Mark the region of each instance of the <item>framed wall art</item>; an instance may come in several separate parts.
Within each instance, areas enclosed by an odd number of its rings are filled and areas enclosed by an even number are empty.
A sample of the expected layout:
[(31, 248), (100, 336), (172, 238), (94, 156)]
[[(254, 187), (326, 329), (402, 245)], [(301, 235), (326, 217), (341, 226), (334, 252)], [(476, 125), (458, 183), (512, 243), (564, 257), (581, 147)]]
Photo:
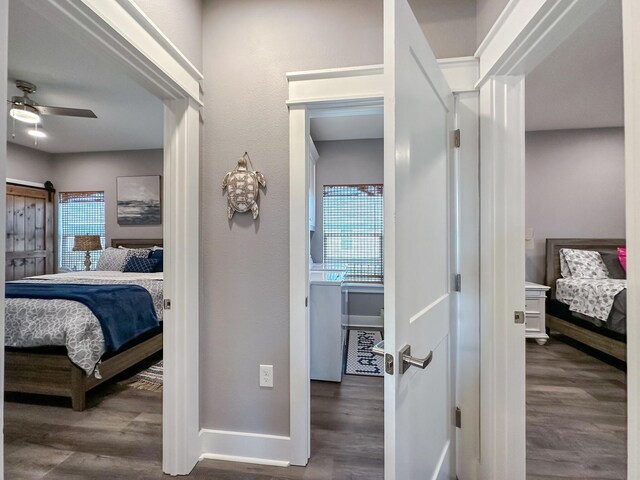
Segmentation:
[(157, 225), (161, 224), (161, 185), (160, 181), (161, 177), (157, 175), (151, 175), (147, 176), (135, 176), (117, 177), (117, 221), (119, 225), (130, 225), (134, 226), (145, 225)]

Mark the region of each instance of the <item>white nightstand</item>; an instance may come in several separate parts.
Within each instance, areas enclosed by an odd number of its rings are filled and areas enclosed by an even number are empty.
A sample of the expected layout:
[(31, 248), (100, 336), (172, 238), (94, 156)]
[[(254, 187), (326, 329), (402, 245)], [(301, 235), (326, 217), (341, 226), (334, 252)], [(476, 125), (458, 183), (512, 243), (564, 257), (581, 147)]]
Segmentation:
[(525, 311), (526, 329), (525, 338), (534, 338), (539, 345), (544, 345), (547, 341), (549, 337), (546, 333), (545, 325), (546, 305), (546, 293), (551, 287), (530, 282), (525, 282), (526, 295), (525, 296)]

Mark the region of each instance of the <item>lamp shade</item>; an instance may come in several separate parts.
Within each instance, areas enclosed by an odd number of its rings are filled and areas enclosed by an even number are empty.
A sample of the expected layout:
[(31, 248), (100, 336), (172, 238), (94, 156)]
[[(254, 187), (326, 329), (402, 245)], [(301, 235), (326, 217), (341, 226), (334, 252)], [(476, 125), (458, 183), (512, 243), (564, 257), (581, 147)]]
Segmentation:
[(74, 238), (74, 242), (73, 251), (90, 251), (101, 250), (102, 248), (100, 237), (99, 235), (76, 235)]

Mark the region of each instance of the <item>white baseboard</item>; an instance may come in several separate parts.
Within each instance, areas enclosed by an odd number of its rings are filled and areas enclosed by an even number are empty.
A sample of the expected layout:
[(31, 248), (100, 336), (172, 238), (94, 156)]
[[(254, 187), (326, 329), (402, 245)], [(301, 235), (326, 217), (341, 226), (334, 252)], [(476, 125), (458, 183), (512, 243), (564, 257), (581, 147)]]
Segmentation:
[(348, 315), (348, 328), (383, 328), (383, 321), (381, 317), (382, 316)]
[(212, 459), (265, 465), (286, 467), (290, 465), (289, 459), (290, 453), (290, 437), (269, 435), (254, 433), (236, 432), (205, 429), (200, 430), (201, 459)]

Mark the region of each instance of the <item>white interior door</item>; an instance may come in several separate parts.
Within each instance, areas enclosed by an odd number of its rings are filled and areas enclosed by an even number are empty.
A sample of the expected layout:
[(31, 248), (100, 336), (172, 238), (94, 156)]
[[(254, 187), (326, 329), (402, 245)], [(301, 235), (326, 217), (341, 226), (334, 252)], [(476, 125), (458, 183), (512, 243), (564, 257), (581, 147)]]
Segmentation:
[[(385, 0), (384, 20), (385, 130), (385, 260), (385, 359), (394, 356), (393, 374), (385, 374), (385, 479), (409, 480), (455, 478), (453, 382), (451, 363), (452, 284), (451, 261), (452, 242), (450, 208), (451, 179), (450, 170), (450, 147), (453, 95), (406, 0)], [(412, 366), (403, 372), (402, 350), (409, 346), (415, 360), (428, 359), (426, 367)]]

